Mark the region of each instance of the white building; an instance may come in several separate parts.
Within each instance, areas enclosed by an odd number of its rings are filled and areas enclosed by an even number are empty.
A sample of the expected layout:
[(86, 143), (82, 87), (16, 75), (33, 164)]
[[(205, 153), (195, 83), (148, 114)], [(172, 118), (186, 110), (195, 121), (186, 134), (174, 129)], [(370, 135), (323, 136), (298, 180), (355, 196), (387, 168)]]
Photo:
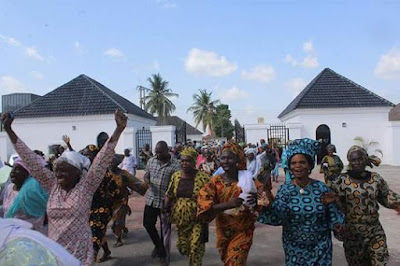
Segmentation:
[[(326, 68), (307, 85), (304, 89), (282, 112), (278, 117), (289, 129), (289, 138), (293, 139), (306, 137), (316, 139), (323, 139), (325, 143), (335, 144), (339, 155), (346, 164), (346, 154), (348, 149), (355, 144), (354, 137), (361, 137), (368, 141), (375, 141), (379, 144), (370, 150), (379, 149), (383, 152), (382, 164), (400, 165), (400, 119), (399, 110), (393, 109), (394, 104), (363, 87), (327, 68)], [(323, 149), (319, 157), (323, 155), (326, 149)], [(391, 112), (391, 117), (389, 120), (389, 112)]]
[[(136, 152), (136, 147), (135, 134), (138, 129), (147, 128), (156, 124), (155, 118), (129, 101), (98, 82), (85, 75), (81, 75), (41, 97), (30, 104), (22, 108), (15, 112), (15, 120), (13, 123), (13, 128), (19, 137), (32, 149), (37, 149), (42, 151), (47, 155), (52, 154), (52, 146), (64, 144), (61, 137), (66, 134), (70, 137), (73, 149), (79, 150), (90, 144), (96, 144), (97, 135), (101, 132), (106, 132), (110, 137), (115, 128), (114, 113), (116, 109), (121, 109), (128, 117), (128, 124), (121, 137), (115, 152), (122, 153), (124, 148), (130, 148)], [(0, 132), (0, 158), (7, 158), (14, 152), (12, 147), (5, 132)]]

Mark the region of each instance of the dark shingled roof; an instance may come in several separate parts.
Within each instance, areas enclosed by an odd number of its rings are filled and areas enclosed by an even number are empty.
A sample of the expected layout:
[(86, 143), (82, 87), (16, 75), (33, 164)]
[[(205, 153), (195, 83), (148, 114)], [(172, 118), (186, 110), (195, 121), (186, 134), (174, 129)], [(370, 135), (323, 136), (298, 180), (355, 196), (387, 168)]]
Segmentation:
[(394, 104), (352, 81), (328, 68), (325, 68), (322, 72), (315, 77), (285, 109), (279, 114), (278, 118), (280, 118), (296, 109), (303, 109), (308, 108), (312, 109), (327, 108), (365, 107), (389, 107), (394, 106)]
[(47, 117), (78, 116), (108, 114), (112, 114), (118, 108), (126, 113), (136, 115), (145, 118), (155, 120), (153, 116), (141, 109), (137, 106), (95, 80), (83, 74), (68, 82), (34, 101), (30, 104), (19, 109), (15, 112), (15, 116), (20, 117)]
[[(178, 129), (180, 129), (185, 122), (185, 121), (180, 118), (177, 116), (171, 116), (167, 117), (165, 122), (164, 125), (172, 125), (176, 127)], [(186, 123), (186, 135), (202, 135), (203, 133), (192, 126), (190, 124)], [(159, 126), (163, 124), (162, 123), (158, 117), (157, 118), (157, 124), (155, 125)]]

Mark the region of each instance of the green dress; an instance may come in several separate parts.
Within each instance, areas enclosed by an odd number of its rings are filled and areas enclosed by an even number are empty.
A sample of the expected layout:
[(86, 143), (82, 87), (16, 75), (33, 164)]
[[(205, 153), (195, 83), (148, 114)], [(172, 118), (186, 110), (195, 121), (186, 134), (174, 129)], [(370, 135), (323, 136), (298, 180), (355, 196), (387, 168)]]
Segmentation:
[(177, 248), (182, 255), (189, 255), (189, 265), (202, 265), (202, 260), (205, 250), (205, 245), (202, 235), (204, 225), (197, 220), (197, 196), (200, 190), (205, 184), (209, 182), (209, 177), (206, 173), (199, 171), (196, 174), (194, 181), (193, 193), (192, 193), (191, 197), (184, 197), (178, 193), (178, 189), (179, 183), (182, 178), (182, 172), (178, 171), (172, 175), (166, 195), (172, 203), (173, 205), (171, 212), (171, 223), (176, 225), (178, 235)]
[(343, 244), (347, 261), (350, 266), (355, 265), (361, 265), (365, 266), (374, 265), (386, 265), (388, 260), (389, 254), (387, 246), (385, 233), (380, 223), (378, 210), (380, 204), (388, 208), (392, 208), (392, 204), (396, 202), (400, 202), (400, 196), (394, 192), (390, 190), (386, 182), (378, 173), (365, 171), (366, 175), (362, 182), (357, 182), (355, 174), (348, 172), (339, 176), (332, 184), (332, 189), (339, 195), (340, 199), (339, 204), (345, 216), (345, 230)]

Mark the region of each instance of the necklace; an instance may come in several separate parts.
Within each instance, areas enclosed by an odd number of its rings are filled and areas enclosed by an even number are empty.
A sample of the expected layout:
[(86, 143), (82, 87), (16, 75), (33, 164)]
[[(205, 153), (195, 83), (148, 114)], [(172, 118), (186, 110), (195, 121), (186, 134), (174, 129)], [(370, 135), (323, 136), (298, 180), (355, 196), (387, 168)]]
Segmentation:
[(312, 179), (311, 179), (306, 183), (308, 184), (302, 185), (297, 184), (297, 183), (296, 181), (296, 185), (300, 187), (300, 194), (304, 194), (305, 192), (304, 188), (308, 186), (312, 181)]

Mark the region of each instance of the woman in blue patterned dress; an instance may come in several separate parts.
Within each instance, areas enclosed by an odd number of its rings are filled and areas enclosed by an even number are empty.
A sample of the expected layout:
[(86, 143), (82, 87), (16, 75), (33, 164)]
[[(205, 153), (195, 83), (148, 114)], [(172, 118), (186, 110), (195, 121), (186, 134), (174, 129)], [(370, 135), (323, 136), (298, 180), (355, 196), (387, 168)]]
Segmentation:
[(336, 205), (331, 203), (324, 205), (322, 201), (322, 195), (330, 190), (324, 183), (310, 178), (309, 175), (314, 166), (314, 162), (315, 155), (319, 148), (319, 143), (310, 139), (299, 139), (292, 142), (286, 151), (287, 161), (287, 165), (283, 165), (290, 170), (291, 180), (284, 183), (279, 189), (275, 198), (270, 206), (264, 207), (259, 216), (258, 221), (262, 223), (283, 227), (283, 246), (285, 253), (285, 263), (287, 266), (296, 265), (332, 265), (332, 252), (331, 231), (336, 230), (341, 231), (343, 227), (343, 217)]

